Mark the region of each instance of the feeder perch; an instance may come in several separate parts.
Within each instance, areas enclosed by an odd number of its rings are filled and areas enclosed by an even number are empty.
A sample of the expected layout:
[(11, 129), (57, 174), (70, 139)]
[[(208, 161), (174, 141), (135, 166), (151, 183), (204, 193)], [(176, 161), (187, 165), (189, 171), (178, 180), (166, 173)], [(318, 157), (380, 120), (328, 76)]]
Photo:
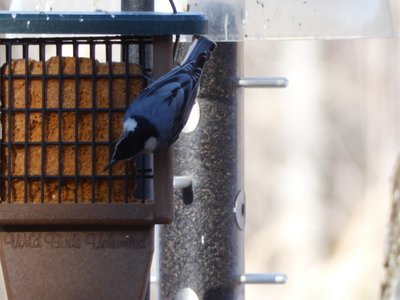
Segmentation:
[[(146, 12), (128, 13), (92, 13), (78, 14), (0, 12), (0, 33), (15, 35), (0, 39), (0, 91), (1, 95), (0, 168), (0, 254), (8, 299), (143, 299), (147, 287), (153, 250), (154, 225), (170, 223), (173, 215), (173, 185), (170, 150), (152, 155), (143, 155), (134, 162), (119, 163), (110, 170), (103, 171), (121, 131), (123, 115), (130, 102), (146, 87), (149, 76), (158, 77), (172, 68), (172, 34), (205, 34), (208, 27), (205, 15), (186, 13), (171, 14)], [(51, 35), (46, 37), (37, 37), (43, 34)], [(23, 33), (24, 37), (14, 36)]]

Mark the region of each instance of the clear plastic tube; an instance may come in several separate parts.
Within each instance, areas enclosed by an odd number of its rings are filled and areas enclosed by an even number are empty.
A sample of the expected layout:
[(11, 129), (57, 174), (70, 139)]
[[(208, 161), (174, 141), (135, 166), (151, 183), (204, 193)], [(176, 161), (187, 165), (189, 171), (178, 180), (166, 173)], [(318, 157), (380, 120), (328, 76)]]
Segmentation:
[(315, 39), (351, 38), (370, 37), (389, 37), (393, 34), (392, 29), (392, 20), (388, 0), (338, 0), (334, 1), (330, 0), (213, 0), (188, 0), (190, 11), (199, 11), (205, 13), (209, 20), (209, 37), (218, 41), (229, 41), (249, 39), (297, 39), (302, 38)]

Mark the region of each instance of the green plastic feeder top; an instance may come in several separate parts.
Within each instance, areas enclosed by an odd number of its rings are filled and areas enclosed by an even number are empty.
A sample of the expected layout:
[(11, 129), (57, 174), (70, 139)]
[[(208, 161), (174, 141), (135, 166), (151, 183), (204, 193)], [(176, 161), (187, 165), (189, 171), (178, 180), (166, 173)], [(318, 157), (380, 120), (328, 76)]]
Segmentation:
[(147, 12), (112, 12), (78, 13), (32, 12), (0, 11), (0, 33), (19, 34), (113, 34), (143, 36), (205, 34), (207, 33), (207, 19), (205, 15), (201, 13), (179, 13), (175, 14), (171, 13)]

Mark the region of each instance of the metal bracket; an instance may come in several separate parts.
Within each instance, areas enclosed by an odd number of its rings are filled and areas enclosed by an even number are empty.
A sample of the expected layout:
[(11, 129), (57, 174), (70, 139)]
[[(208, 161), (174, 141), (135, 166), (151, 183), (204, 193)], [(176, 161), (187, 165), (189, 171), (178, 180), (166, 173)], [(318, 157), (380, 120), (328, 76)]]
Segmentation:
[[(246, 273), (239, 276), (239, 283), (242, 284), (285, 284), (288, 280), (288, 278), (286, 274), (282, 273)], [(158, 283), (158, 279), (156, 274), (151, 274), (150, 279), (150, 283), (154, 284)]]
[(288, 79), (284, 77), (246, 77), (242, 78), (238, 78), (237, 85), (241, 87), (248, 88), (286, 88), (288, 85)]
[(241, 284), (285, 284), (288, 279), (286, 274), (280, 273), (248, 273), (240, 275), (240, 280), (239, 280)]

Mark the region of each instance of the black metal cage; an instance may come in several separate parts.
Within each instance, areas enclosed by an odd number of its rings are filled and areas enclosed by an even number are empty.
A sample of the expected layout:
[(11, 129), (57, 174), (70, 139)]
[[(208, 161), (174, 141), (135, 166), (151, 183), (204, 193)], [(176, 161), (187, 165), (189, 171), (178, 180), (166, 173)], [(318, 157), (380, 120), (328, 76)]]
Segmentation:
[(151, 157), (144, 155), (137, 160), (136, 168), (132, 162), (120, 163), (107, 171), (103, 170), (114, 149), (114, 145), (121, 131), (123, 115), (130, 102), (135, 98), (145, 86), (151, 73), (147, 51), (151, 51), (151, 38), (119, 37), (37, 38), (5, 39), (0, 41), (0, 52), (5, 53), (0, 75), (1, 106), (2, 139), (0, 143), (1, 158), (0, 177), (0, 198), (2, 202), (13, 203), (38, 202), (42, 203), (81, 202), (140, 202), (153, 201), (151, 190), (153, 175)]

